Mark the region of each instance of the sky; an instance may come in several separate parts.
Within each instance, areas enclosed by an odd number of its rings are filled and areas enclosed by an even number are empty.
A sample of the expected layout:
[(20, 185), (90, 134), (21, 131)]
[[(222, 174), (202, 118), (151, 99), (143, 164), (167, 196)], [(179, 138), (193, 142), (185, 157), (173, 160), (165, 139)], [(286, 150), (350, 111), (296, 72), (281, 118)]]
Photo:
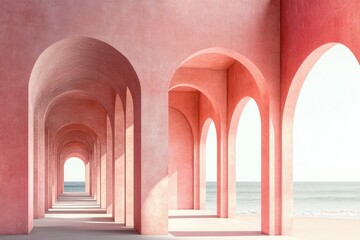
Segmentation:
[(294, 126), (294, 181), (360, 181), (360, 71), (359, 64), (350, 50), (344, 46), (339, 44), (330, 49), (319, 59), (310, 72), (305, 81), (299, 96), (295, 111)]

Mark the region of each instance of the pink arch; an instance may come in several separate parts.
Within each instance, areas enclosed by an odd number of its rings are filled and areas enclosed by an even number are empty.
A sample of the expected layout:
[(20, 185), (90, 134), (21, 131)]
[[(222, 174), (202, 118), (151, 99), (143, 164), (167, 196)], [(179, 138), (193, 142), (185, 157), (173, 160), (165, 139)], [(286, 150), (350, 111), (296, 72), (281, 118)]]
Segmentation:
[[(236, 169), (236, 137), (239, 121), (244, 109), (250, 100), (253, 99), (255, 102), (262, 122), (263, 120), (261, 116), (261, 111), (260, 111), (258, 102), (253, 98), (248, 96), (241, 99), (238, 103), (232, 115), (230, 120), (228, 140), (228, 148), (229, 168)], [(236, 171), (231, 171), (229, 178), (230, 178), (229, 183), (229, 189), (231, 197), (229, 197), (229, 204), (232, 215), (235, 215), (236, 209)], [(262, 133), (263, 129), (261, 129), (261, 165), (264, 166), (268, 159), (266, 156), (267, 144), (267, 137)], [(264, 206), (266, 205), (266, 199), (261, 196), (261, 205)], [(266, 170), (262, 167), (261, 170), (261, 175), (264, 176), (266, 175)]]
[(95, 95), (89, 94), (90, 93), (82, 90), (71, 90), (62, 93), (53, 97), (48, 104), (45, 109), (45, 120), (52, 108), (60, 102), (69, 97), (73, 96), (77, 96), (81, 95), (89, 99), (90, 100), (92, 100), (100, 105), (106, 112), (109, 116), (113, 115), (113, 112), (109, 106), (111, 104), (107, 103), (106, 103), (100, 98)]
[[(64, 174), (63, 179), (63, 183), (62, 183), (64, 186), (65, 178), (65, 165), (66, 163), (69, 159), (74, 157), (80, 159), (82, 162), (84, 166), (85, 176), (85, 192), (89, 193), (90, 183), (90, 179), (89, 175), (90, 171), (89, 166), (89, 161), (86, 162), (84, 159), (85, 159), (85, 157), (78, 153), (73, 153), (69, 155), (68, 155), (63, 162), (61, 167), (62, 169), (62, 173)], [(65, 193), (65, 188), (64, 191)]]
[(235, 109), (232, 115), (230, 120), (229, 133), (229, 142), (234, 142), (236, 137), (236, 132), (239, 120), (243, 110), (252, 97), (245, 97), (241, 100), (240, 100)]
[(170, 91), (175, 89), (179, 87), (189, 87), (194, 89), (197, 90), (204, 95), (209, 102), (211, 106), (216, 114), (216, 118), (219, 119), (219, 112), (217, 108), (216, 107), (215, 100), (211, 97), (210, 93), (203, 88), (195, 84), (184, 83), (182, 84), (178, 84), (173, 86), (168, 90)]
[[(256, 101), (262, 121), (261, 128), (265, 130), (262, 133), (262, 164), (263, 168), (262, 175), (264, 186), (262, 186), (264, 215), (262, 223), (262, 231), (266, 233), (269, 232), (268, 227), (270, 213), (269, 184), (269, 136), (267, 129), (269, 129), (269, 95), (266, 82), (262, 73), (252, 61), (246, 57), (234, 51), (223, 48), (208, 48), (195, 53), (184, 60), (175, 71), (170, 82), (169, 90), (174, 90), (179, 87), (189, 87), (200, 91), (206, 98), (213, 109), (211, 114), (200, 120), (199, 134), (200, 155), (199, 166), (200, 191), (206, 187), (200, 183), (205, 182), (203, 166), (204, 161), (202, 157), (204, 154), (202, 147), (207, 138), (203, 139), (203, 135), (204, 127), (209, 128), (209, 123), (205, 122), (207, 117), (213, 118), (217, 133), (218, 151), (218, 171), (218, 175), (224, 183), (221, 187), (220, 204), (218, 200), (218, 216), (227, 217), (235, 205), (230, 203), (231, 194), (229, 190), (231, 177), (229, 161), (228, 152), (229, 128), (231, 124), (232, 118), (239, 118), (241, 111), (237, 111), (238, 104), (244, 96), (250, 96)], [(230, 92), (230, 96), (222, 94), (226, 90), (228, 95), (230, 90), (222, 88), (219, 92), (216, 86), (222, 86), (207, 84), (206, 79), (214, 74), (214, 84), (218, 84), (223, 79), (229, 80), (229, 77), (234, 83), (239, 78), (238, 71), (243, 71), (246, 75), (246, 83), (251, 85), (247, 91), (238, 93), (234, 90)], [(205, 204), (203, 199), (204, 194), (200, 192), (200, 209), (204, 209)], [(230, 76), (222, 76), (219, 73), (230, 68)], [(227, 103), (222, 102), (225, 96), (227, 99)], [(229, 109), (224, 112), (224, 108)]]
[(283, 201), (282, 206), (282, 220), (283, 224), (282, 228), (282, 232), (291, 234), (293, 227), (293, 155), (293, 127), (295, 110), (297, 101), (302, 87), (310, 71), (319, 59), (330, 49), (340, 43), (330, 42), (319, 47), (310, 53), (307, 58), (303, 61), (298, 70), (295, 74), (290, 86), (289, 90), (286, 95), (285, 103), (283, 108), (282, 121), (282, 169), (283, 173), (282, 180), (282, 197)]
[[(68, 98), (72, 95), (77, 95), (80, 93), (96, 103), (105, 110), (111, 120), (113, 117), (113, 101), (112, 96), (118, 94), (122, 96), (121, 99), (125, 99), (126, 90), (130, 91), (134, 97), (134, 111), (136, 115), (135, 133), (133, 137), (137, 142), (140, 142), (140, 83), (136, 73), (129, 60), (114, 48), (106, 43), (95, 39), (84, 37), (72, 37), (56, 42), (43, 51), (35, 63), (31, 73), (28, 88), (28, 102), (29, 112), (28, 116), (29, 124), (29, 172), (34, 172), (33, 163), (35, 157), (35, 162), (41, 166), (45, 166), (45, 154), (50, 148), (50, 144), (58, 144), (62, 141), (64, 136), (57, 134), (64, 126), (59, 123), (53, 133), (49, 131), (49, 135), (44, 135), (47, 125), (46, 115), (53, 106), (62, 101), (64, 97)], [(88, 141), (89, 145), (95, 145), (97, 155), (100, 150), (99, 137), (99, 130), (94, 135), (85, 130), (92, 137), (87, 137), (83, 141)], [(141, 188), (141, 167), (134, 168), (135, 178)], [(40, 178), (47, 177), (42, 168), (37, 173), (40, 177), (36, 178), (35, 187), (41, 182)], [(139, 149), (138, 145), (134, 146), (135, 155), (134, 162), (140, 162)], [(39, 206), (38, 215), (43, 215), (44, 203), (40, 202), (33, 205)], [(134, 197), (140, 204), (142, 200), (139, 192), (135, 192)], [(34, 194), (42, 201), (45, 190), (40, 188), (41, 194)], [(29, 180), (29, 192), (32, 193), (33, 185), (33, 179)], [(78, 125), (82, 122), (71, 121), (64, 124)], [(29, 206), (32, 206), (33, 194), (29, 195)], [(43, 144), (48, 136), (51, 136), (51, 142)], [(91, 130), (94, 132), (96, 124), (94, 123)], [(32, 216), (29, 216), (29, 221), (32, 222)], [(135, 217), (140, 219), (141, 215), (139, 214)]]
[(175, 107), (171, 106), (169, 106), (170, 109), (175, 111), (179, 113), (184, 119), (188, 125), (191, 131), (190, 131), (192, 139), (194, 140), (194, 133), (193, 126), (191, 126), (191, 124), (189, 120), (185, 114), (179, 109)]
[[(199, 197), (200, 205), (200, 209), (206, 209), (206, 147), (207, 137), (211, 123), (213, 122), (216, 130), (216, 137), (217, 145), (218, 147), (219, 145), (219, 134), (218, 129), (219, 129), (216, 125), (216, 123), (211, 117), (207, 118), (202, 126), (200, 126), (201, 131), (200, 132), (200, 151), (199, 166), (200, 192)], [(217, 174), (218, 176), (219, 166), (219, 148), (217, 147)], [(217, 209), (220, 209), (219, 202), (219, 196), (217, 198)], [(220, 185), (217, 185), (217, 193), (219, 194), (219, 189)]]
[(267, 89), (267, 85), (265, 79), (263, 75), (256, 65), (248, 58), (241, 54), (235, 51), (229, 49), (218, 47), (214, 47), (216, 48), (210, 48), (201, 50), (193, 54), (187, 58), (180, 64), (178, 68), (179, 68), (191, 60), (208, 54), (215, 54), (220, 56), (218, 57), (224, 56), (229, 57), (237, 61), (243, 65), (245, 66), (245, 67), (250, 73), (254, 79), (259, 90), (261, 95), (268, 97)]

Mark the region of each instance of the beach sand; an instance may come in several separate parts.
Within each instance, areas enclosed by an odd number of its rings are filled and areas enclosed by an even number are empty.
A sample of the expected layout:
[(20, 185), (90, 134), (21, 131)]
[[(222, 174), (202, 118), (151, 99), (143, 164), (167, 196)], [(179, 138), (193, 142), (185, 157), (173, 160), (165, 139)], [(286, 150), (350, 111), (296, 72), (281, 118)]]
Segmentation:
[(307, 240), (360, 240), (360, 219), (341, 219), (331, 218), (309, 217), (294, 217), (294, 235), (300, 239)]
[[(216, 235), (224, 239), (291, 239), (314, 240), (360, 240), (360, 219), (333, 218), (311, 217), (294, 217), (294, 229), (293, 236), (260, 236), (260, 216), (248, 215), (240, 215), (233, 219), (202, 219), (200, 222), (204, 223), (204, 226), (209, 226), (209, 236), (212, 231), (219, 231), (219, 233), (214, 233), (215, 237)], [(185, 235), (186, 231), (188, 231), (190, 236), (193, 228), (193, 237), (196, 236), (196, 231), (206, 231), (205, 227), (199, 226), (199, 221), (193, 221), (185, 220), (174, 222), (173, 223), (170, 215), (170, 229), (175, 228), (179, 229), (183, 232), (177, 236)], [(203, 234), (204, 238), (207, 234)], [(226, 238), (226, 231), (228, 235)], [(239, 235), (236, 238), (235, 235)]]

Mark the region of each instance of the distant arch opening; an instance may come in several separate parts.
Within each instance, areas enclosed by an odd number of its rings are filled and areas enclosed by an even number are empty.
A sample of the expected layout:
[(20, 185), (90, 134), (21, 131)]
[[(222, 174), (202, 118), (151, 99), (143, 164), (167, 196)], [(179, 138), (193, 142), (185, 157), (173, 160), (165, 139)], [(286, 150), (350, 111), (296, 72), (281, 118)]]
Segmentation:
[(72, 158), (67, 159), (65, 163), (64, 164), (64, 192), (85, 192), (85, 173), (86, 175), (85, 165), (83, 161), (79, 158), (75, 157), (70, 157)]
[(250, 98), (242, 111), (238, 124), (236, 134), (236, 214), (242, 214), (261, 215), (261, 137), (261, 120), (259, 110), (254, 99)]
[(216, 212), (217, 208), (217, 137), (216, 130), (214, 122), (210, 120), (211, 121), (207, 131), (205, 150), (206, 151), (205, 155), (206, 159), (205, 167), (206, 185), (206, 210), (213, 212)]

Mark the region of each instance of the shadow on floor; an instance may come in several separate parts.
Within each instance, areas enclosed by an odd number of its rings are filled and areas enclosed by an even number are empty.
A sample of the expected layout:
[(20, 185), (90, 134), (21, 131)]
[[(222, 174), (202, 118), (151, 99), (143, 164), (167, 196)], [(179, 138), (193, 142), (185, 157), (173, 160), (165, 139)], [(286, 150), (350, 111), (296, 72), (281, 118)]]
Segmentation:
[(173, 231), (168, 233), (176, 237), (221, 237), (240, 236), (262, 236), (263, 234), (259, 231)]
[(92, 210), (94, 209), (87, 210), (89, 209), (82, 210), (76, 209), (72, 210), (70, 209), (66, 209), (68, 210), (63, 210), (49, 211), (45, 213), (48, 214), (105, 214), (106, 212), (106, 210), (101, 209), (95, 210), (97, 209)]
[(217, 216), (215, 215), (180, 215), (182, 216), (178, 215), (180, 216), (170, 216), (167, 218), (172, 219), (180, 219), (195, 218), (217, 218)]

